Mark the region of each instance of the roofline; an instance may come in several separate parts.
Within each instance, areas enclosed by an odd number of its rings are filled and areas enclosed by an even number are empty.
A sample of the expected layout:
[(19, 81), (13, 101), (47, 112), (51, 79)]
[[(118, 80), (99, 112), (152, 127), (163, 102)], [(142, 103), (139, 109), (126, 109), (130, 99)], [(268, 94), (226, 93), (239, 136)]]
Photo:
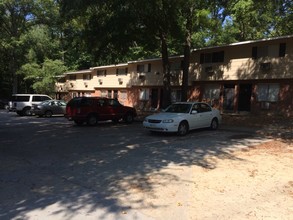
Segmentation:
[(82, 70), (69, 72), (65, 72), (64, 75), (76, 74), (83, 73), (92, 73), (92, 70), (90, 69), (86, 69), (88, 70)]
[(239, 42), (223, 45), (215, 46), (205, 47), (201, 48), (193, 49), (190, 51), (193, 52), (203, 50), (210, 49), (226, 47), (235, 46), (241, 45), (250, 44), (261, 42), (265, 42), (268, 41), (284, 39), (293, 38), (293, 35), (288, 35), (284, 36), (269, 38), (265, 38), (256, 40), (252, 40)]
[[(134, 61), (128, 61), (128, 64), (142, 63), (146, 62), (157, 61), (159, 61), (163, 59), (160, 57), (158, 58), (153, 58), (140, 60)], [(172, 56), (169, 56), (169, 59), (183, 58), (185, 56), (183, 55), (176, 55)]]
[(128, 63), (120, 63), (122, 64), (107, 65), (104, 66), (90, 67), (91, 70), (103, 69), (107, 68), (122, 67), (127, 67), (128, 65)]
[[(145, 59), (133, 61), (129, 61), (126, 63), (115, 64), (109, 65), (100, 66), (92, 67), (86, 70), (75, 71), (64, 73), (64, 75), (76, 74), (83, 73), (92, 73), (93, 70), (99, 70), (103, 69), (112, 68), (127, 67), (129, 63), (130, 64), (135, 64), (162, 60), (162, 57), (158, 57), (160, 58), (155, 58)], [(223, 45), (217, 46), (213, 46), (200, 48), (192, 49), (191, 52), (193, 52), (211, 49), (227, 47), (236, 46), (240, 45), (251, 44), (261, 42), (265, 42), (269, 41), (276, 40), (284, 39), (293, 38), (293, 35), (285, 35), (287, 36), (274, 37), (270, 38), (266, 38), (255, 40), (251, 40), (247, 41), (239, 42)], [(176, 55), (172, 56), (169, 56), (169, 59), (183, 58), (185, 56), (183, 55)]]

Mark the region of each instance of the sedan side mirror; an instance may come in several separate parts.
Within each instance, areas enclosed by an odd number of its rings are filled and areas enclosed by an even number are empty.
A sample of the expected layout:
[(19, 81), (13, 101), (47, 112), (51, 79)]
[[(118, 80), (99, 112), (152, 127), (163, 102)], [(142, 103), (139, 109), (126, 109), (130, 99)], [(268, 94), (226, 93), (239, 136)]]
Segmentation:
[(199, 112), (196, 110), (192, 110), (191, 114), (197, 114)]

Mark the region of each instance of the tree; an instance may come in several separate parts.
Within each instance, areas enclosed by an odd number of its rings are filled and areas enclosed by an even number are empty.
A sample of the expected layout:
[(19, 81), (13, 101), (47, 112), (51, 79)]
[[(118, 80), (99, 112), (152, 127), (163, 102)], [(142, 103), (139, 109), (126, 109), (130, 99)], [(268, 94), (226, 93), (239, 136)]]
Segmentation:
[(24, 80), (30, 80), (32, 83), (32, 88), (33, 88), (35, 92), (45, 94), (51, 95), (53, 96), (55, 90), (55, 86), (56, 78), (66, 71), (67, 69), (63, 62), (59, 60), (53, 60), (47, 59), (40, 65), (36, 63), (28, 63), (22, 66), (18, 73), (25, 75)]
[[(163, 67), (163, 74), (164, 92), (163, 107), (169, 105), (171, 101), (170, 92), (170, 74), (169, 51), (169, 42), (172, 42), (174, 33), (178, 33), (179, 29), (174, 15), (177, 13), (176, 2), (169, 0), (162, 0), (140, 1), (136, 0), (123, 2), (116, 0), (96, 2), (92, 1), (85, 5), (79, 0), (71, 1), (65, 0), (62, 2), (63, 13), (67, 14), (72, 19), (73, 17), (80, 19), (85, 15), (88, 21), (83, 28), (83, 33), (88, 35), (84, 38), (86, 42), (91, 43), (91, 52), (98, 64), (112, 63), (116, 63), (120, 61), (128, 61), (126, 55), (134, 48), (138, 49), (137, 45), (143, 45), (143, 48), (151, 48), (157, 51), (159, 44)], [(71, 14), (73, 8), (77, 10), (76, 14)], [(98, 61), (103, 57), (102, 62)]]
[(178, 41), (179, 37), (182, 33), (179, 25), (177, 17), (178, 13), (178, 2), (170, 0), (154, 0), (150, 1), (135, 1), (135, 9), (139, 17), (139, 24), (140, 30), (147, 38), (151, 43), (155, 42), (160, 46), (160, 50), (162, 59), (163, 79), (163, 101), (161, 107), (166, 108), (171, 102), (171, 83), (169, 55), (170, 51), (174, 50), (178, 52)]
[(181, 8), (179, 9), (180, 13), (180, 19), (182, 23), (181, 25), (182, 31), (184, 34), (183, 45), (184, 49), (183, 70), (182, 84), (181, 93), (181, 101), (187, 101), (188, 85), (188, 79), (190, 62), (190, 58), (192, 43), (192, 37), (194, 33), (200, 32), (202, 25), (208, 23), (206, 22), (208, 15), (208, 11), (204, 9), (205, 5), (204, 2), (200, 1), (188, 0), (190, 1), (183, 1), (181, 4)]
[(21, 40), (21, 36), (26, 33), (29, 28), (31, 24), (29, 21), (30, 15), (34, 4), (34, 0), (25, 0), (21, 1), (11, 0), (2, 0), (0, 3), (0, 33), (1, 31), (0, 39), (1, 43), (0, 52), (6, 59), (6, 65), (1, 64), (1, 71), (7, 73), (8, 78), (6, 78), (12, 86), (12, 93), (16, 93), (18, 90), (18, 81), (16, 73), (17, 71), (24, 62), (23, 58), (25, 53), (25, 48)]
[(292, 1), (288, 0), (262, 0), (258, 1), (252, 0), (232, 0), (227, 4), (225, 9), (231, 20), (233, 28), (238, 30), (236, 37), (236, 41), (241, 41), (254, 39), (258, 39), (275, 36), (280, 36), (286, 34), (292, 34), (293, 26), (292, 16), (293, 5)]
[(0, 38), (1, 42), (0, 49), (0, 54), (6, 58), (5, 62), (1, 63), (0, 70), (6, 78), (0, 82), (6, 86), (0, 88), (5, 91), (9, 86), (10, 93), (25, 92), (31, 92), (31, 80), (23, 80), (24, 78), (28, 79), (24, 74), (20, 74), (22, 66), (30, 64), (36, 68), (36, 65), (40, 65), (48, 58), (53, 60), (62, 58), (62, 55), (59, 50), (60, 46), (59, 42), (60, 38), (59, 31), (59, 11), (57, 2), (49, 0), (24, 0), (20, 1), (16, 0), (1, 0), (0, 5)]

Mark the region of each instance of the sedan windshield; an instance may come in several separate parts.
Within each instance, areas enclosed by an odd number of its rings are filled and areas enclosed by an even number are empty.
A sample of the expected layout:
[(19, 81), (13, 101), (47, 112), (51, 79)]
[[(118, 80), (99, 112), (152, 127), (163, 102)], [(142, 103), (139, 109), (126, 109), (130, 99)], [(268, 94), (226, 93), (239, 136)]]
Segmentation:
[(189, 113), (192, 105), (190, 104), (176, 103), (178, 104), (173, 104), (168, 107), (165, 112), (174, 113)]

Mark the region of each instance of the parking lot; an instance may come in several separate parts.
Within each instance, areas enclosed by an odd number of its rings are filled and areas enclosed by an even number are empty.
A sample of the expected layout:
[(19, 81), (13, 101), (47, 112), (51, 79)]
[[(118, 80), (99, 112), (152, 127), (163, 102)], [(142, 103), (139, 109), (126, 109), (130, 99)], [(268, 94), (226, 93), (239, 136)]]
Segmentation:
[[(100, 122), (96, 127), (84, 126), (78, 126), (62, 117), (43, 118), (31, 117), (19, 117), (15, 113), (0, 111), (0, 219), (215, 219), (216, 213), (204, 215), (199, 211), (200, 207), (210, 206), (206, 204), (198, 204), (199, 200), (194, 193), (195, 188), (200, 189), (202, 184), (194, 172), (198, 171), (204, 174), (210, 171), (221, 170), (222, 162), (227, 161), (234, 163), (249, 163), (234, 152), (244, 152), (247, 148), (272, 141), (270, 139), (257, 133), (253, 129), (237, 129), (225, 126), (215, 131), (203, 129), (190, 132), (187, 136), (181, 137), (171, 134), (152, 134), (144, 130), (139, 120), (129, 125), (122, 123)], [(222, 214), (223, 219), (236, 219), (237, 210), (226, 215)], [(289, 213), (293, 214), (292, 209), (288, 208), (285, 213), (279, 213), (282, 219), (289, 219)], [(221, 174), (216, 174), (216, 182), (223, 180)], [(289, 196), (280, 199), (290, 204)], [(293, 168), (284, 166), (284, 172), (289, 172)], [(200, 196), (204, 197), (211, 194), (201, 192)], [(293, 162), (292, 158), (287, 158), (287, 162)], [(293, 182), (292, 173), (288, 176)], [(229, 177), (225, 176), (225, 181), (229, 181)], [(215, 200), (210, 203), (216, 206)], [(266, 219), (257, 217), (254, 219)]]

